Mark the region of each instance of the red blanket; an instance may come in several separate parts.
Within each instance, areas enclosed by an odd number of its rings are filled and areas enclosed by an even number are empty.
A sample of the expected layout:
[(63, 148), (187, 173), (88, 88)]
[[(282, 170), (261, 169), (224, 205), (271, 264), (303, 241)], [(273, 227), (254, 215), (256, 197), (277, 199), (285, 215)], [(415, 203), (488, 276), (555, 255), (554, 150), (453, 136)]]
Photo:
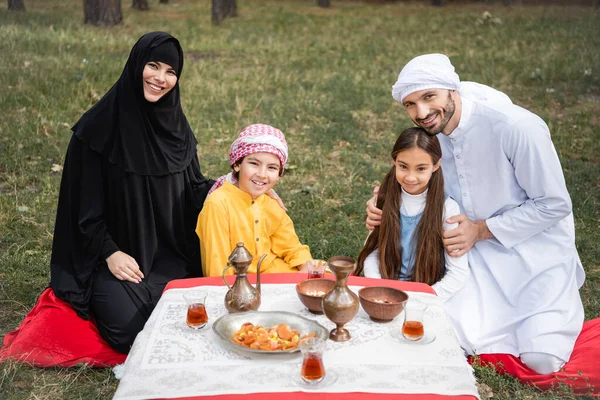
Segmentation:
[(94, 323), (80, 318), (69, 304), (57, 298), (50, 287), (43, 291), (35, 305), (18, 328), (4, 337), (3, 346), (0, 350), (0, 361), (12, 359), (29, 363), (39, 367), (52, 367), (56, 366), (69, 367), (83, 362), (95, 367), (105, 367), (112, 366), (125, 362), (126, 355), (113, 350), (101, 337)]
[(530, 385), (534, 385), (540, 389), (545, 390), (557, 389), (562, 384), (570, 386), (574, 393), (590, 395), (594, 397), (600, 397), (600, 317), (592, 320), (584, 322), (582, 331), (576, 342), (570, 359), (560, 371), (552, 374), (540, 375), (523, 364), (519, 358), (511, 355), (503, 354), (486, 354), (480, 355), (477, 361), (480, 364), (493, 366), (499, 373), (506, 373), (515, 377), (524, 383)]

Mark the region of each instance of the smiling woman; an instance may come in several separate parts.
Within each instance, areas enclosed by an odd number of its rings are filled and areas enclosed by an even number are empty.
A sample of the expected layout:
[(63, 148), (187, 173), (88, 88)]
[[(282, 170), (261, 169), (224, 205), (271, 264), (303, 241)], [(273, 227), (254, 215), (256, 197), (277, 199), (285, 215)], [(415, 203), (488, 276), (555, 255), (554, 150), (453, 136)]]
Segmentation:
[[(170, 280), (201, 275), (199, 244), (194, 232), (195, 220), (213, 183), (202, 175), (196, 151), (196, 141), (181, 107), (178, 82), (183, 68), (183, 53), (177, 39), (164, 32), (152, 32), (141, 37), (134, 46), (120, 78), (102, 99), (83, 115), (74, 126), (64, 165), (59, 197), (51, 260), (51, 288), (57, 297), (67, 302), (81, 318), (94, 320), (102, 337), (117, 351), (127, 354), (137, 334), (141, 330), (161, 295), (163, 288)], [(44, 324), (46, 332), (54, 329), (52, 323), (62, 323), (57, 319)], [(62, 349), (63, 353), (73, 353), (83, 349)], [(73, 332), (78, 336), (85, 336), (87, 332)], [(41, 318), (35, 314), (27, 318)]]
[[(178, 78), (174, 68), (168, 64), (155, 61), (150, 61), (145, 66), (142, 74), (144, 95), (145, 99), (150, 102), (156, 102), (170, 91), (177, 83)], [(158, 56), (153, 54), (153, 60)]]

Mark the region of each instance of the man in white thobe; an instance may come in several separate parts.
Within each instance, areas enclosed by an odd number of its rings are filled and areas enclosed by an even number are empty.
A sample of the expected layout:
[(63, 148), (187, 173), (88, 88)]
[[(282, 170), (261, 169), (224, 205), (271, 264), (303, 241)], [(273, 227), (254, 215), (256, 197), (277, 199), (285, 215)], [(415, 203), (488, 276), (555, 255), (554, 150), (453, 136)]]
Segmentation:
[[(459, 203), (462, 213), (447, 222), (459, 222), (459, 227), (444, 234), (444, 246), (451, 255), (460, 256), (468, 252), (471, 275), (464, 288), (447, 301), (446, 308), (454, 324), (462, 347), (469, 354), (503, 353), (519, 356), (526, 365), (541, 374), (556, 372), (568, 360), (583, 323), (584, 315), (579, 290), (586, 277), (576, 249), (572, 207), (559, 160), (551, 140), (548, 127), (541, 118), (511, 102), (507, 95), (486, 86), (469, 82), (461, 82), (448, 58), (441, 54), (429, 54), (412, 59), (401, 71), (392, 91), (393, 98), (402, 103), (415, 124), (438, 136), (443, 150), (442, 168), (446, 192)], [(379, 212), (369, 200), (367, 225), (377, 224)]]

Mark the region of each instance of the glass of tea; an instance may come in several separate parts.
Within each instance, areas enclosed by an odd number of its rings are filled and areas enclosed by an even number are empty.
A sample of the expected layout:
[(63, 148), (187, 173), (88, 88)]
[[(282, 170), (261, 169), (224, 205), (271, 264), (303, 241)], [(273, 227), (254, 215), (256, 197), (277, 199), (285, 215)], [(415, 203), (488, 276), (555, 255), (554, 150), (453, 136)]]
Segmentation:
[(302, 381), (309, 385), (316, 385), (323, 381), (326, 373), (323, 361), (323, 353), (327, 343), (322, 338), (316, 337), (309, 337), (311, 338), (304, 339), (300, 341), (299, 346), (303, 356), (303, 360), (301, 370), (301, 377)]
[(404, 312), (404, 320), (402, 328), (402, 335), (407, 339), (413, 341), (420, 340), (424, 335), (424, 328), (423, 321), (424, 313), (427, 307), (427, 305), (416, 300), (407, 300), (403, 302)]
[(187, 305), (187, 313), (186, 322), (189, 327), (195, 329), (201, 329), (208, 323), (208, 317), (205, 304), (208, 293), (200, 290), (191, 290), (184, 293), (183, 296)]
[(326, 262), (322, 260), (312, 260), (308, 262), (308, 269), (307, 267), (308, 275), (308, 279), (323, 278), (325, 272)]

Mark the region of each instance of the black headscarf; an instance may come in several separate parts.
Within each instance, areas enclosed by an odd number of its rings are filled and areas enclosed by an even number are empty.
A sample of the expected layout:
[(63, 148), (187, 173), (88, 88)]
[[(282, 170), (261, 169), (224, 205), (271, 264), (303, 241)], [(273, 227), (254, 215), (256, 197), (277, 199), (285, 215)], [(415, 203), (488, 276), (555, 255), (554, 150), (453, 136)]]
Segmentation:
[[(196, 141), (180, 104), (179, 81), (183, 67), (183, 52), (177, 39), (164, 32), (151, 32), (141, 37), (132, 49), (121, 76), (104, 97), (82, 116), (72, 129), (75, 135), (97, 152), (108, 158), (110, 162), (128, 171), (141, 175), (161, 176), (179, 172), (185, 169), (196, 154)], [(148, 102), (144, 97), (142, 76), (145, 65), (150, 61), (159, 61), (166, 62), (174, 68), (178, 79), (174, 88), (155, 103)]]

